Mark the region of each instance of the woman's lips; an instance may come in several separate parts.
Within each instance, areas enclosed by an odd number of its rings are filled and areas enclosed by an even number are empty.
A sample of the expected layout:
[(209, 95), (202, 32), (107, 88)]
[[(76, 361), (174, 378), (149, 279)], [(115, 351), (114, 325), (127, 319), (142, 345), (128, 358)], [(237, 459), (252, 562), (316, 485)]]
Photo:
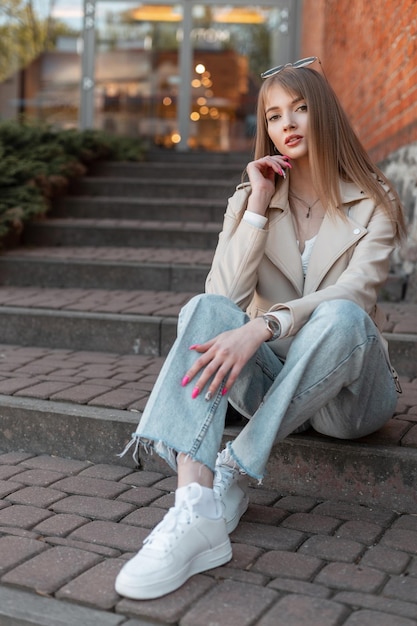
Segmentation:
[(287, 137), (285, 141), (285, 145), (292, 146), (297, 144), (302, 138), (302, 136), (296, 135), (292, 135), (288, 137)]

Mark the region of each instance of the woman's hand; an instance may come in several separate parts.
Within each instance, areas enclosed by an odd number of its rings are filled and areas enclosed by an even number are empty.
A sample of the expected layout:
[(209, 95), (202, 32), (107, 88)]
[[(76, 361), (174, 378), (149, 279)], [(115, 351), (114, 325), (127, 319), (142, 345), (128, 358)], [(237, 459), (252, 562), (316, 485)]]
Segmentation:
[(275, 191), (275, 178), (277, 174), (286, 178), (286, 169), (292, 167), (287, 157), (280, 155), (274, 155), (272, 156), (266, 156), (251, 162), (247, 166), (246, 170), (252, 187), (252, 192), (248, 202), (248, 210), (261, 215), (265, 215), (269, 203)]
[(185, 386), (199, 375), (193, 387), (192, 397), (196, 398), (202, 391), (211, 378), (212, 379), (204, 398), (209, 400), (217, 391), (226, 377), (226, 382), (223, 391), (223, 395), (231, 388), (245, 365), (264, 341), (270, 337), (270, 333), (261, 318), (257, 318), (238, 328), (225, 332), (202, 344), (189, 347), (202, 355), (186, 373), (182, 381), (182, 386)]

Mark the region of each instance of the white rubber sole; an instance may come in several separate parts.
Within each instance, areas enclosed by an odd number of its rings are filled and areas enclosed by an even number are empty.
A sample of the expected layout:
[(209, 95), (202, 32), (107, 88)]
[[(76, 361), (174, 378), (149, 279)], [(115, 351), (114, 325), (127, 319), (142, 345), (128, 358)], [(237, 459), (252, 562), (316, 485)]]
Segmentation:
[(248, 508), (249, 502), (249, 498), (245, 493), (245, 497), (241, 501), (237, 510), (234, 516), (228, 520), (226, 520), (226, 528), (229, 535), (235, 530), (238, 525), (241, 518)]
[(191, 561), (187, 563), (179, 570), (165, 578), (161, 577), (157, 582), (152, 582), (148, 584), (143, 580), (139, 586), (134, 578), (125, 574), (121, 571), (116, 579), (115, 585), (115, 589), (118, 594), (131, 599), (140, 600), (154, 599), (163, 596), (180, 588), (191, 576), (220, 566), (230, 561), (232, 557), (232, 550), (230, 540), (214, 548), (206, 551), (195, 556)]

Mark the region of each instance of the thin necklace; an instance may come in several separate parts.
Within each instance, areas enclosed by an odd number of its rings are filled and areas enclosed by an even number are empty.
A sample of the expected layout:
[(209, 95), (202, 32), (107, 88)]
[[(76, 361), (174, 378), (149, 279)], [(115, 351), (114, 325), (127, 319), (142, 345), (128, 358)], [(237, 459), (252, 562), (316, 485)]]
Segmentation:
[(307, 203), (306, 201), (299, 197), (294, 193), (290, 191), (290, 196), (292, 196), (298, 200), (302, 203), (307, 207), (307, 213), (305, 217), (308, 219), (309, 218), (310, 218), (311, 213), (311, 209), (316, 205), (319, 200), (319, 198), (318, 198), (311, 204)]

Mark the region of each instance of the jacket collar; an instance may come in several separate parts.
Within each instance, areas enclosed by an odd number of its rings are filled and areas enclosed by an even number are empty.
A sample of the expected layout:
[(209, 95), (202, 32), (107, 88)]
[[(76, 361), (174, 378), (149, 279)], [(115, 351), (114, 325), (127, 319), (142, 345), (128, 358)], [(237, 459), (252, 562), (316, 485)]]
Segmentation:
[[(270, 202), (270, 209), (280, 209), (269, 216), (269, 229), (270, 235), (267, 242), (265, 253), (271, 260), (287, 277), (296, 289), (300, 296), (315, 291), (319, 286), (326, 274), (339, 257), (350, 247), (366, 234), (367, 230), (364, 226), (348, 216), (336, 215), (332, 217), (327, 213), (321, 227), (310, 259), (309, 266), (305, 280), (302, 269), (301, 259), (288, 200), (288, 190), (289, 182), (286, 178), (275, 193)], [(348, 205), (362, 200), (367, 196), (354, 184), (341, 181), (340, 186), (343, 205)]]

